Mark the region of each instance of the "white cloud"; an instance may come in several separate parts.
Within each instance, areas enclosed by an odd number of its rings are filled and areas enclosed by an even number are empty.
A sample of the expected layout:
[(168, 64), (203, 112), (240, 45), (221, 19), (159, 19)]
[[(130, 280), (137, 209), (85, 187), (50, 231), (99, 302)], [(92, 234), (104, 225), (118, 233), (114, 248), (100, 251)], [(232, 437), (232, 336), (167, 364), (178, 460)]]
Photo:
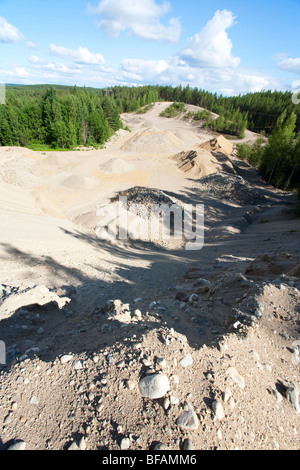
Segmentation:
[(88, 13), (101, 15), (102, 19), (97, 24), (109, 37), (118, 37), (122, 32), (126, 31), (139, 37), (144, 39), (157, 40), (164, 40), (172, 42), (177, 42), (181, 35), (181, 24), (179, 18), (171, 18), (167, 25), (161, 24), (160, 18), (170, 12), (171, 8), (170, 3), (165, 2), (158, 6), (155, 0), (102, 0), (97, 7), (88, 6)]
[(136, 79), (142, 80), (145, 75), (148, 79), (159, 77), (162, 73), (166, 73), (169, 68), (169, 64), (164, 60), (156, 60), (158, 61), (153, 60), (135, 59), (124, 59), (121, 64), (121, 69), (125, 72), (127, 77), (131, 74)]
[(99, 53), (94, 53), (90, 52), (87, 48), (80, 47), (76, 50), (66, 48), (62, 46), (57, 46), (52, 43), (49, 47), (51, 54), (65, 59), (71, 60), (76, 63), (81, 64), (95, 65), (99, 65), (103, 66), (105, 63), (104, 57)]
[(283, 60), (277, 64), (278, 68), (282, 70), (290, 72), (295, 74), (300, 75), (300, 58), (289, 58), (284, 60)]
[(22, 33), (14, 26), (12, 24), (8, 23), (4, 17), (0, 17), (0, 42), (10, 43), (11, 42), (16, 42), (21, 40), (25, 38), (24, 37)]
[(30, 77), (30, 75), (26, 70), (24, 67), (18, 66), (15, 65), (11, 70), (4, 69), (0, 69), (1, 76), (6, 77), (10, 79), (21, 79)]
[(234, 68), (202, 68), (185, 63), (180, 57), (172, 57), (167, 60), (126, 59), (122, 61), (119, 77), (121, 79), (134, 80), (135, 82), (155, 84), (159, 83), (176, 86), (180, 84), (184, 86), (188, 85), (227, 95), (235, 95), (241, 93), (253, 92), (271, 88), (273, 89), (278, 88), (279, 84), (273, 77), (264, 75), (253, 69), (245, 69), (240, 67)]
[(63, 74), (71, 74), (69, 75), (77, 74), (81, 74), (82, 72), (83, 71), (79, 68), (69, 67), (67, 65), (63, 64), (61, 64), (47, 63), (43, 65), (43, 69), (51, 71), (56, 72)]
[(44, 60), (43, 60), (37, 56), (35, 55), (31, 55), (33, 56), (30, 56), (28, 60), (29, 60), (30, 63), (35, 64), (43, 64), (44, 62)]
[(24, 67), (15, 67), (15, 75), (19, 78), (26, 78), (30, 76), (30, 75), (26, 70)]
[(232, 56), (232, 43), (227, 33), (227, 29), (235, 23), (234, 15), (230, 12), (225, 10), (216, 12), (214, 16), (200, 32), (189, 40), (187, 47), (177, 55), (164, 60), (126, 59), (121, 62), (121, 76), (142, 83), (179, 85), (179, 84), (192, 86), (227, 95), (259, 91), (270, 87), (274, 89), (279, 84), (271, 77), (263, 74), (254, 69), (245, 69), (240, 66), (240, 59)]
[(26, 43), (28, 48), (33, 49), (35, 49), (39, 46), (33, 41), (27, 41), (27, 43)]
[(222, 68), (226, 67), (235, 68), (240, 64), (240, 59), (232, 56), (232, 42), (227, 33), (227, 29), (234, 25), (235, 19), (232, 12), (225, 10), (222, 11), (218, 10), (215, 14), (213, 19), (209, 21), (201, 31), (190, 39), (186, 48), (181, 52), (181, 56), (188, 64), (202, 68)]
[(281, 61), (288, 58), (288, 54), (283, 52), (281, 53), (277, 53), (272, 56), (271, 59), (275, 61), (279, 61), (279, 60)]

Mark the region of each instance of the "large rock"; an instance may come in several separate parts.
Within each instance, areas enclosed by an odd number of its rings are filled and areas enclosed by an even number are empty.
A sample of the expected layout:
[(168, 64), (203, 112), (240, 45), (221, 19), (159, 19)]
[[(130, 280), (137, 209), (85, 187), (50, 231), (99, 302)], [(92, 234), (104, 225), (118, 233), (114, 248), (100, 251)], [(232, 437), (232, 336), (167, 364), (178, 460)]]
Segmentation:
[(163, 374), (155, 374), (144, 377), (139, 384), (139, 389), (141, 394), (144, 398), (157, 399), (164, 397), (166, 393), (170, 390), (170, 385), (169, 380), (167, 376)]

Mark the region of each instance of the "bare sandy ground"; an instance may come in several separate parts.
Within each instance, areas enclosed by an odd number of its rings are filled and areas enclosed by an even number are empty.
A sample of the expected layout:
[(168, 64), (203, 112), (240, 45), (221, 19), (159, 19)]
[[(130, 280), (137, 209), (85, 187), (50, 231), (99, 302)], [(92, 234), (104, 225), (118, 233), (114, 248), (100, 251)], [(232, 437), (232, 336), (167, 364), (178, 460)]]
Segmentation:
[[(73, 443), (73, 448), (149, 450), (157, 445), (180, 451), (189, 443), (196, 449), (299, 449), (299, 416), (296, 402), (291, 402), (287, 383), (299, 386), (299, 363), (295, 343), (299, 338), (299, 276), (289, 274), (299, 262), (299, 221), (293, 214), (294, 196), (265, 186), (256, 171), (227, 151), (235, 141), (213, 151), (205, 144), (217, 136), (182, 118), (167, 119), (159, 115), (170, 103), (159, 103), (145, 115), (123, 114), (123, 122), (132, 132), (120, 130), (103, 149), (44, 153), (16, 148), (0, 148), (0, 338), (7, 347), (7, 363), (0, 375), (0, 446), (5, 449), (21, 440), (28, 449), (68, 449)], [(137, 186), (153, 189), (182, 204), (205, 204), (205, 245), (201, 251), (188, 251), (173, 243), (105, 242), (98, 239), (95, 231), (99, 222), (96, 210), (118, 193)], [(171, 389), (159, 400), (145, 399), (137, 385), (143, 376), (161, 372), (168, 377)], [(186, 412), (193, 421), (182, 427), (178, 418)], [(111, 309), (109, 301), (119, 299), (118, 308)], [(180, 362), (187, 356), (193, 358), (187, 367)], [(245, 140), (253, 142), (254, 134), (247, 132)], [(186, 164), (185, 156), (198, 154)]]

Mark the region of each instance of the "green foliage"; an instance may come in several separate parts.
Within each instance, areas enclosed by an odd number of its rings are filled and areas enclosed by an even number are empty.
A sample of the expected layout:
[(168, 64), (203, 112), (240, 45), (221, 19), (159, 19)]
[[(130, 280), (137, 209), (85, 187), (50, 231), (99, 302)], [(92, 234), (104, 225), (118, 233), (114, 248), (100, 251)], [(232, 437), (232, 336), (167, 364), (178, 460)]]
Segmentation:
[(238, 157), (247, 161), (252, 165), (258, 168), (261, 172), (267, 183), (286, 190), (299, 188), (300, 174), (300, 134), (296, 135), (295, 129), (296, 127), (296, 117), (295, 112), (288, 116), (285, 111), (279, 118), (271, 135), (266, 145), (263, 144), (264, 138), (260, 137), (253, 146), (245, 144), (237, 145), (238, 151)]
[(264, 147), (263, 145), (264, 139), (260, 136), (253, 145), (245, 144), (247, 143), (237, 144), (237, 150), (238, 150), (237, 154), (238, 158), (239, 158), (246, 161), (251, 165), (255, 167), (259, 167), (262, 161), (264, 151)]
[(162, 112), (161, 112), (160, 116), (170, 118), (174, 118), (186, 111), (185, 104), (182, 102), (174, 102), (173, 104), (169, 106)]
[(204, 111), (200, 111), (194, 114), (193, 119), (197, 121), (203, 121), (207, 122), (211, 121), (212, 117), (211, 113), (207, 110), (202, 110)]
[(247, 114), (242, 114), (239, 109), (235, 110), (234, 109), (230, 109), (221, 112), (220, 116), (215, 120), (211, 118), (207, 125), (211, 129), (217, 132), (230, 135), (236, 136), (242, 139), (245, 135), (245, 131), (247, 127), (248, 121)]
[(122, 126), (118, 106), (113, 98), (104, 96), (92, 90), (80, 89), (76, 87), (69, 88), (63, 87), (8, 87), (7, 105), (0, 105), (0, 145), (11, 146), (26, 146), (30, 148), (43, 148), (69, 149), (79, 145), (101, 145), (117, 130)]
[(137, 114), (144, 114), (148, 112), (148, 111), (154, 107), (154, 103), (150, 103), (152, 104), (149, 104), (137, 110)]
[(299, 139), (295, 140), (296, 114), (292, 113), (288, 117), (286, 111), (279, 117), (279, 118), (265, 148), (260, 167), (261, 171), (268, 183), (271, 183), (278, 187), (290, 187), (294, 174), (297, 169), (299, 170), (299, 158), (295, 160), (295, 156), (299, 156)]

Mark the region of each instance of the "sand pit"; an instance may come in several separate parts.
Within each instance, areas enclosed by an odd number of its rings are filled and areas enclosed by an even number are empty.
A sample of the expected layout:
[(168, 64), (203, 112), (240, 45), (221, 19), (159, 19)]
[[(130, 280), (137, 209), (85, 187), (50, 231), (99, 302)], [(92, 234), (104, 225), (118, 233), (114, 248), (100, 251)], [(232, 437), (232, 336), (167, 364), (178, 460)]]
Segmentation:
[(113, 158), (99, 167), (99, 170), (110, 174), (120, 174), (135, 171), (135, 167), (131, 164), (121, 159), (117, 159)]
[[(281, 450), (299, 448), (299, 405), (295, 387), (283, 388), (282, 384), (295, 382), (299, 389), (299, 244), (300, 222), (293, 214), (293, 195), (264, 186), (255, 169), (234, 161), (235, 174), (219, 170), (231, 164), (230, 147), (222, 138), (210, 140), (213, 136), (197, 124), (185, 120), (160, 118), (159, 113), (168, 103), (158, 103), (144, 116), (126, 115), (131, 134), (119, 133), (107, 148), (85, 152), (34, 152), (23, 149), (0, 149), (0, 363), (2, 342), (6, 348), (6, 364), (0, 371), (0, 450), (6, 450), (15, 444), (29, 450), (121, 450), (128, 443), (130, 451), (159, 450)], [(162, 238), (159, 223), (162, 206), (166, 205), (166, 212), (175, 201), (182, 208), (205, 204), (205, 225), (195, 212), (186, 220), (186, 212), (177, 226), (176, 214), (166, 219), (169, 239)], [(163, 373), (169, 378), (170, 390), (160, 401), (145, 399), (140, 390), (140, 380)], [(205, 242), (202, 250), (186, 249), (188, 235), (200, 235), (205, 230)], [(107, 227), (126, 234), (125, 238), (112, 240), (99, 237)], [(117, 195), (128, 196), (117, 213), (119, 201), (111, 201)], [(190, 220), (197, 232), (185, 233)], [(149, 211), (159, 205), (157, 213), (150, 211), (154, 225), (149, 225)], [(172, 237), (180, 226), (180, 240)], [(98, 212), (106, 208), (109, 217)], [(136, 170), (127, 172), (131, 164)]]

